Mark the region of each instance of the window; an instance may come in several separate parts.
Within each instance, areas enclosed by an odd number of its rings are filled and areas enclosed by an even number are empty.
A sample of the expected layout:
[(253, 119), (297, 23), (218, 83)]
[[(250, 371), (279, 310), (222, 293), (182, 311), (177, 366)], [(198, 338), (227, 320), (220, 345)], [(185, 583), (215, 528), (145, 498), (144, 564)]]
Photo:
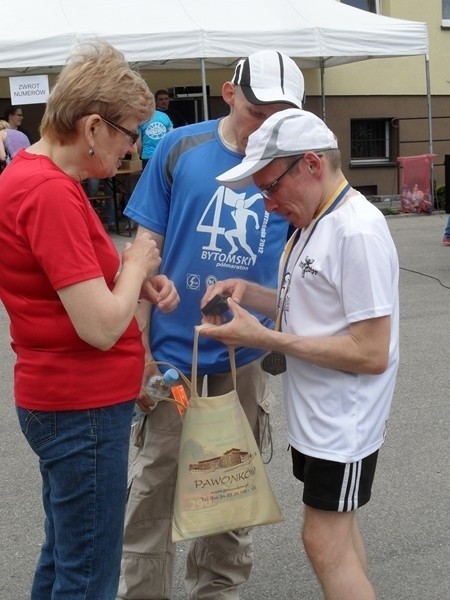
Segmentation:
[(391, 159), (391, 119), (351, 119), (351, 165), (388, 163)]
[(446, 28), (450, 28), (450, 0), (442, 0), (442, 27)]
[(340, 0), (341, 3), (374, 13), (381, 14), (380, 4), (380, 0)]
[(442, 0), (442, 18), (445, 19), (450, 19), (450, 0)]

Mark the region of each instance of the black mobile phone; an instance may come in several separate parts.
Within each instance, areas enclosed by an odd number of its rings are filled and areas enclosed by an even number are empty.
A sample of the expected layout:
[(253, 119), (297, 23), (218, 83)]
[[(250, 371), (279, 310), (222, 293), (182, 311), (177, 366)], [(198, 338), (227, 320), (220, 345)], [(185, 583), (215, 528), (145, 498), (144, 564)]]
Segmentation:
[(214, 316), (219, 316), (225, 312), (229, 309), (227, 301), (227, 296), (221, 294), (217, 294), (204, 306), (201, 308), (202, 314), (209, 316), (213, 315)]

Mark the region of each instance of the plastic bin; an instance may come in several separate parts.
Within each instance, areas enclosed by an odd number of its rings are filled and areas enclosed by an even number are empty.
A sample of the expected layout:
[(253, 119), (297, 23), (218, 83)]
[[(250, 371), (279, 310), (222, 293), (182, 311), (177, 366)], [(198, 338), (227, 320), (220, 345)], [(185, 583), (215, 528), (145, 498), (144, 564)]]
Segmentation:
[(406, 157), (397, 157), (399, 172), (401, 211), (409, 213), (431, 213), (433, 209), (432, 184), (432, 172), (433, 162), (437, 155), (435, 154), (425, 154), (421, 155)]

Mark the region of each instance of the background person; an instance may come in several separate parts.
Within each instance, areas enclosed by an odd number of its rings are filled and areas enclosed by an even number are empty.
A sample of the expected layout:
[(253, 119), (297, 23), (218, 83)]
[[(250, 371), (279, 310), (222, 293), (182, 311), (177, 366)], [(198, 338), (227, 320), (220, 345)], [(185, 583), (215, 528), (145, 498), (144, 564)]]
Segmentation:
[(174, 128), (177, 128), (188, 124), (186, 119), (178, 110), (173, 107), (173, 102), (170, 106), (170, 97), (167, 90), (163, 89), (155, 91), (155, 104), (157, 109), (162, 112), (166, 114), (170, 119), (172, 123)]
[(0, 120), (0, 174), (6, 166), (6, 162), (7, 156), (6, 149), (4, 143), (4, 138), (6, 137), (6, 133), (4, 133), (4, 129), (8, 127), (8, 123), (4, 120)]
[(450, 246), (450, 214), (447, 219), (446, 228), (445, 226), (443, 241), (443, 245), (448, 246)]
[(22, 126), (24, 117), (22, 107), (18, 106), (13, 106), (11, 105), (6, 108), (4, 115), (4, 119), (8, 122), (10, 129), (17, 130), (25, 134), (29, 140), (30, 145), (33, 141), (31, 134)]
[(25, 134), (20, 131), (15, 129), (11, 129), (8, 122), (4, 120), (0, 120), (0, 161), (4, 161), (8, 165), (21, 148), (26, 148), (30, 146), (29, 140)]
[(108, 200), (100, 200), (105, 203), (105, 226), (108, 231), (111, 232), (117, 233), (116, 222), (116, 218), (113, 195), (114, 192), (111, 180), (107, 179), (102, 181), (97, 178), (88, 178), (85, 183), (85, 187), (88, 197), (105, 194), (113, 197)]
[(124, 249), (122, 261), (83, 191), (81, 182), (89, 177), (103, 178), (113, 176), (126, 152), (135, 150), (137, 126), (151, 114), (152, 96), (142, 78), (129, 68), (122, 54), (106, 43), (96, 42), (80, 47), (61, 72), (49, 98), (41, 126), (42, 139), (26, 150), (21, 150), (0, 178), (0, 297), (9, 315), (13, 350), (16, 354), (14, 393), (21, 430), (39, 459), (45, 517), (45, 537), (32, 586), (31, 600), (114, 600), (120, 571), (130, 431), (134, 400), (141, 385), (144, 354), (138, 326), (134, 316), (140, 295), (157, 304), (160, 310), (170, 310), (178, 304), (176, 291), (164, 275), (153, 276), (160, 264), (159, 250), (149, 235), (142, 235)]
[[(162, 139), (141, 177), (125, 210), (126, 215), (140, 224), (137, 232), (147, 232), (156, 240), (162, 253), (162, 268), (174, 281), (181, 296), (179, 309), (167, 318), (158, 311), (147, 311), (149, 334), (144, 336), (148, 360), (168, 361), (190, 377), (194, 327), (200, 320), (200, 301), (208, 285), (233, 273), (276, 287), (276, 265), (286, 238), (287, 224), (285, 218), (266, 213), (255, 187), (251, 186), (237, 194), (217, 184), (215, 178), (218, 172), (240, 163), (249, 135), (270, 115), (277, 111), (301, 105), (304, 93), (303, 77), (295, 63), (287, 56), (272, 50), (264, 50), (238, 62), (232, 81), (224, 82), (222, 93), (231, 113), (223, 119), (207, 121), (176, 129)], [(118, 598), (132, 600), (171, 599), (176, 544), (171, 543), (172, 510), (182, 424), (176, 406), (161, 401), (136, 429), (137, 456), (133, 464), (125, 525), (123, 560)], [(190, 599), (238, 598), (238, 586), (250, 578), (253, 561), (252, 537), (248, 529), (196, 540), (191, 544), (187, 558), (186, 588)], [(271, 397), (266, 374), (261, 371), (259, 364), (260, 351), (241, 348), (236, 351), (238, 393), (258, 443), (267, 429), (266, 413)], [(202, 340), (199, 346), (198, 373), (207, 379), (209, 395), (220, 395), (233, 389), (228, 352), (221, 344)], [(150, 403), (146, 394), (140, 394), (139, 407), (148, 413)], [(144, 381), (158, 369), (154, 365), (146, 370)], [(265, 324), (270, 322), (260, 315)]]
[(159, 110), (155, 110), (151, 118), (139, 126), (139, 130), (140, 138), (137, 145), (140, 146), (140, 153), (143, 167), (144, 169), (147, 163), (152, 156), (158, 144), (167, 133), (173, 130), (173, 125), (168, 115)]
[[(303, 497), (304, 509), (303, 544), (328, 600), (375, 600), (375, 594), (366, 572), (366, 556), (356, 517), (357, 509), (369, 501), (379, 448), (383, 443), (394, 390), (399, 358), (399, 310), (398, 287), (399, 270), (397, 254), (384, 215), (346, 182), (340, 167), (340, 156), (335, 136), (318, 117), (306, 111), (291, 109), (271, 116), (250, 139), (243, 162), (219, 176), (218, 181), (234, 187), (246, 185), (251, 178), (261, 191), (267, 210), (287, 216), (297, 230), (287, 246), (280, 265), (278, 293), (259, 284), (237, 279), (221, 282), (206, 292), (204, 304), (218, 291), (233, 296), (228, 302), (233, 314), (232, 322), (202, 331), (204, 335), (230, 345), (274, 351), (285, 357), (287, 368), (283, 378), (288, 440), (291, 447), (294, 476), (304, 482)], [(278, 330), (268, 329), (238, 303), (274, 318), (278, 306)]]

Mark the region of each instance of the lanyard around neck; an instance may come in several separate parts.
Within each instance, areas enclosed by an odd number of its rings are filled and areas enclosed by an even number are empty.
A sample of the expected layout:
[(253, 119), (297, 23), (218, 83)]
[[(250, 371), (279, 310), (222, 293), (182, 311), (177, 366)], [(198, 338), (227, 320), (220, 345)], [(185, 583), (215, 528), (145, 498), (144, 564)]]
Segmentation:
[[(333, 211), (340, 203), (350, 188), (350, 185), (345, 179), (333, 193), (319, 213), (311, 222), (305, 232), (306, 237), (302, 247), (297, 255), (300, 256), (311, 238), (320, 220)], [(296, 229), (288, 241), (283, 252), (282, 265), (282, 274), (281, 284), (285, 281), (286, 272), (289, 259), (301, 233), (301, 229)], [(286, 284), (282, 298), (281, 297), (282, 288), (280, 288), (275, 326), (276, 331), (280, 330), (281, 317), (289, 288), (289, 284)]]

